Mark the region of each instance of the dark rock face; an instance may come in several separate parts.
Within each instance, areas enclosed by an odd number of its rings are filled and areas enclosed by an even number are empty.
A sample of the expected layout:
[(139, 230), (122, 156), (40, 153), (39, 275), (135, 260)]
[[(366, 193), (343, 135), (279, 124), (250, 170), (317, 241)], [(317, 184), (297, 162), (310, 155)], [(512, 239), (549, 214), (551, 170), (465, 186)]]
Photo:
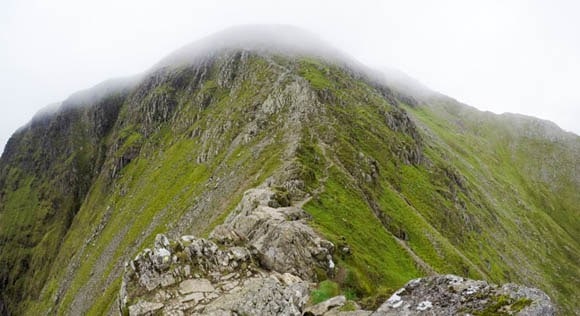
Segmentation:
[(417, 127), (405, 111), (399, 108), (394, 108), (390, 111), (380, 110), (380, 113), (384, 118), (386, 125), (393, 131), (400, 133), (409, 137), (411, 141), (404, 145), (392, 149), (398, 157), (407, 164), (418, 165), (423, 161), (423, 141)]
[(9, 316), (8, 311), (2, 300), (0, 298), (0, 316)]
[[(36, 206), (32, 216), (38, 216), (46, 209), (43, 217), (29, 223), (21, 223), (25, 237), (0, 233), (0, 252), (4, 255), (0, 260), (0, 289), (8, 298), (7, 303), (17, 302), (38, 294), (47, 274), (30, 272), (31, 265), (42, 261), (42, 266), (50, 266), (58, 251), (59, 244), (72, 222), (102, 165), (106, 151), (104, 140), (114, 125), (127, 92), (124, 87), (116, 91), (109, 91), (103, 95), (76, 95), (63, 102), (58, 110), (37, 116), (25, 127), (11, 137), (0, 160), (0, 213), (15, 211), (6, 209), (5, 191), (14, 191), (27, 186), (37, 195), (28, 195), (25, 199), (43, 201)], [(41, 251), (33, 250), (42, 242), (45, 235), (51, 231), (57, 234), (52, 236), (49, 245)], [(19, 280), (32, 274), (35, 276), (26, 282)], [(86, 104), (88, 98), (92, 100), (90, 106)]]

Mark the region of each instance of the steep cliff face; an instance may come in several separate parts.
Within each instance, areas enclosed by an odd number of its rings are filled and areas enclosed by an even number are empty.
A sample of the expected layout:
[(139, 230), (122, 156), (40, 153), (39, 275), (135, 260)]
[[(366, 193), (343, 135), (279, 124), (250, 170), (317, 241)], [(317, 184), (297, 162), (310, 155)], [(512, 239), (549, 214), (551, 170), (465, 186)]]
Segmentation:
[[(213, 50), (184, 48), (139, 78), (101, 86), (70, 98), (55, 111), (38, 117), (12, 137), (0, 161), (0, 284), (3, 302), (13, 314), (116, 314), (125, 266), (161, 232), (176, 241), (184, 234), (210, 238), (224, 247), (248, 246), (251, 273), (275, 271), (282, 277), (287, 272), (305, 281), (324, 282), (320, 288), (307, 287), (315, 299), (329, 286), (369, 309), (375, 309), (396, 290), (413, 278), (438, 273), (449, 273), (498, 282), (516, 282), (543, 289), (567, 312), (574, 313), (580, 285), (579, 190), (580, 138), (531, 119), (482, 113), (444, 97), (425, 92), (416, 94), (370, 75), (345, 59), (321, 58), (321, 54), (332, 50), (295, 50), (287, 54), (280, 50), (265, 50), (262, 43), (248, 47), (239, 43)], [(272, 205), (243, 205), (244, 192), (273, 192)], [(297, 231), (302, 236), (313, 234), (307, 247), (292, 238)], [(268, 285), (279, 290), (296, 282), (280, 280)], [(289, 228), (294, 234), (282, 234), (273, 227)], [(203, 275), (215, 287), (222, 281)], [(267, 236), (278, 243), (267, 243), (256, 236)], [(172, 277), (183, 277), (183, 270)]]
[(123, 87), (117, 90), (92, 99), (89, 107), (79, 107), (80, 96), (72, 97), (61, 105), (58, 112), (40, 115), (34, 118), (30, 124), (16, 133), (9, 141), (0, 162), (0, 253), (0, 284), (3, 295), (11, 299), (7, 302), (20, 302), (38, 296), (48, 276), (48, 268), (57, 256), (60, 244), (100, 170), (107, 152), (106, 139), (113, 127), (127, 91)]

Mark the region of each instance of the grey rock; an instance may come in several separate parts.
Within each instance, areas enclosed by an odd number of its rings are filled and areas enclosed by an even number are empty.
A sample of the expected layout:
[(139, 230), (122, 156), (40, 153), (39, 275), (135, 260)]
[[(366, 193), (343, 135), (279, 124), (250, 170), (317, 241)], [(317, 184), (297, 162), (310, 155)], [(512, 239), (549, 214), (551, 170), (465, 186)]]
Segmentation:
[(237, 282), (227, 282), (229, 283), (226, 283), (220, 288), (225, 291), (230, 291), (235, 288), (238, 284)]
[(289, 273), (283, 273), (279, 278), (281, 281), (288, 285), (291, 285), (302, 281), (300, 278)]
[(549, 297), (542, 291), (538, 289), (525, 287), (511, 283), (502, 286), (498, 292), (518, 299), (528, 299), (533, 300), (531, 304), (518, 313), (518, 315), (523, 316), (546, 315), (556, 315), (556, 310)]
[(161, 281), (160, 283), (162, 287), (167, 287), (175, 284), (178, 281), (170, 274), (165, 274), (161, 277)]
[(179, 284), (179, 290), (180, 294), (198, 293), (211, 292), (215, 291), (215, 289), (209, 280), (205, 279), (189, 279), (184, 281)]
[(299, 207), (287, 206), (287, 200), (273, 202), (277, 193), (267, 187), (247, 191), (236, 208), (225, 221), (210, 234), (210, 240), (184, 235), (178, 242), (180, 247), (173, 247), (177, 253), (171, 254), (172, 243), (163, 235), (157, 235), (154, 250), (146, 249), (126, 265), (119, 301), (122, 309), (130, 302), (144, 298), (153, 298), (154, 302), (139, 303), (130, 307), (135, 312), (149, 313), (148, 308), (170, 315), (300, 315), (349, 316), (388, 315), (453, 315), (488, 311), (500, 299), (504, 300), (501, 310), (493, 311), (532, 316), (541, 315), (554, 315), (555, 309), (546, 295), (540, 290), (509, 284), (500, 287), (486, 282), (467, 279), (452, 275), (437, 276), (413, 280), (398, 291), (374, 312), (361, 310), (359, 305), (350, 306), (354, 311), (341, 311), (346, 302), (345, 296), (338, 296), (316, 305), (306, 307), (313, 284), (307, 281), (316, 281), (316, 270), (324, 269), (330, 273), (334, 267), (333, 257), (334, 244), (319, 237), (306, 223), (307, 214)]
[(302, 315), (302, 309), (308, 299), (309, 288), (307, 282), (301, 282), (288, 286), (273, 278), (250, 278), (244, 282), (239, 291), (237, 291), (223, 295), (206, 306), (204, 310), (204, 314), (210, 314), (220, 312), (236, 312), (237, 314), (258, 315)]
[(164, 307), (164, 304), (160, 303), (156, 303), (143, 301), (141, 301), (136, 304), (129, 307), (129, 315), (132, 316), (145, 316), (152, 315), (156, 312), (160, 310)]
[(319, 316), (323, 315), (333, 308), (343, 306), (346, 302), (345, 296), (336, 296), (313, 306), (308, 307), (304, 311), (304, 315), (311, 316)]
[(168, 239), (165, 235), (161, 234), (157, 234), (155, 240), (154, 246), (158, 249), (162, 248), (169, 249), (170, 245), (170, 243)]
[[(412, 280), (390, 297), (373, 315), (459, 315), (465, 315), (485, 311), (495, 313), (504, 312), (510, 314), (533, 316), (555, 315), (555, 308), (548, 296), (539, 290), (511, 284), (507, 284), (501, 287), (482, 281), (468, 279), (453, 275), (442, 275)], [(523, 302), (528, 299), (530, 304), (521, 309), (517, 308), (518, 303)], [(506, 303), (500, 305), (496, 304), (500, 299)]]
[(276, 197), (276, 193), (267, 187), (262, 189), (252, 189), (245, 192), (242, 200), (234, 211), (229, 215), (224, 224), (217, 227), (212, 233), (210, 237), (226, 244), (244, 241), (250, 246), (258, 251), (260, 264), (264, 268), (282, 273), (287, 272), (306, 280), (316, 280), (316, 267), (329, 271), (335, 268), (330, 256), (334, 250), (334, 245), (330, 242), (321, 238), (308, 226), (304, 220), (295, 220), (299, 218), (307, 218), (306, 214), (302, 209), (295, 207), (281, 207), (275, 208), (270, 206)]
[(323, 315), (325, 316), (368, 316), (372, 314), (374, 312), (365, 310), (345, 311), (342, 311), (335, 309), (333, 309)]
[(182, 242), (191, 243), (193, 240), (198, 239), (194, 236), (190, 235), (183, 235), (185, 236), (181, 236), (181, 238), (180, 238)]
[(191, 302), (192, 301), (196, 304), (199, 302), (204, 299), (204, 294), (199, 292), (195, 292), (197, 293), (192, 293), (185, 296), (180, 299), (180, 302), (183, 303)]

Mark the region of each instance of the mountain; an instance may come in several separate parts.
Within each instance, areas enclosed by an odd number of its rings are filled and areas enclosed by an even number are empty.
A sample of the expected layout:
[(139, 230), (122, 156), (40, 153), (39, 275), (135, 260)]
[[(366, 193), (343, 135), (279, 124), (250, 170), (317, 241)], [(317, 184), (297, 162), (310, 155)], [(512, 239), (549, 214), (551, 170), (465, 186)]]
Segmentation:
[[(239, 263), (251, 276), (277, 272), (316, 284), (314, 289), (306, 287), (313, 303), (340, 294), (368, 309), (376, 309), (409, 280), (437, 274), (451, 274), (498, 283), (514, 282), (546, 291), (563, 314), (578, 314), (580, 279), (580, 138), (549, 122), (514, 114), (497, 115), (480, 111), (394, 75), (370, 70), (308, 33), (286, 26), (252, 26), (228, 30), (174, 52), (140, 76), (110, 81), (74, 95), (56, 107), (39, 114), (11, 137), (0, 160), (0, 306), (15, 315), (44, 314), (96, 315), (115, 314), (131, 303), (123, 297), (149, 297), (147, 284), (172, 284), (170, 279), (154, 279), (162, 269), (186, 269), (181, 260), (197, 260), (202, 270), (191, 274), (209, 275), (221, 255), (240, 256)], [(267, 278), (249, 286), (281, 290)], [(197, 287), (215, 286), (204, 281)]]

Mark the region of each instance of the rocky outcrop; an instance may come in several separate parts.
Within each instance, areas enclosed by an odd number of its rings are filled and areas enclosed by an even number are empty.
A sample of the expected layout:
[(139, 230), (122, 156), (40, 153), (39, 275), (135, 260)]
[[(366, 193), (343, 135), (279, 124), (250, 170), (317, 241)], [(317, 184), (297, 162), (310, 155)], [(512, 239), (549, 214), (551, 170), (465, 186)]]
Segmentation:
[(146, 249), (126, 265), (120, 296), (120, 308), (122, 313), (132, 315), (150, 315), (160, 311), (169, 315), (200, 314), (229, 315), (234, 312), (253, 315), (268, 314), (300, 315), (300, 311), (307, 301), (309, 290), (309, 283), (296, 276), (267, 270), (259, 266), (259, 252), (255, 249), (237, 246), (222, 248), (210, 240), (185, 235), (178, 241), (170, 241), (163, 235), (157, 235), (154, 250)]
[(241, 283), (239, 288), (226, 294), (207, 305), (203, 311), (204, 315), (302, 315), (301, 311), (308, 300), (309, 292), (309, 287), (308, 283), (290, 275), (281, 276), (275, 273), (270, 277), (250, 278)]
[(153, 249), (146, 249), (126, 264), (120, 295), (120, 309), (122, 313), (132, 315), (149, 315), (159, 312), (170, 315), (198, 314), (211, 315), (230, 315), (237, 314), (260, 315), (300, 315), (308, 300), (312, 280), (316, 281), (318, 273), (329, 274), (335, 266), (332, 260), (333, 244), (321, 238), (305, 223), (306, 213), (298, 207), (289, 206), (289, 199), (281, 192), (267, 188), (247, 190), (242, 200), (226, 221), (212, 232), (209, 240), (192, 236), (183, 236), (178, 240), (170, 240), (163, 235), (157, 235)]
[(316, 280), (316, 270), (329, 271), (334, 269), (334, 263), (331, 255), (334, 249), (334, 245), (318, 236), (303, 220), (308, 216), (302, 209), (289, 205), (288, 199), (284, 197), (284, 192), (277, 192), (269, 189), (252, 189), (246, 192), (241, 202), (226, 220), (224, 224), (217, 227), (210, 236), (223, 244), (233, 244), (245, 242), (259, 252), (259, 264), (267, 269), (285, 273), (291, 273), (307, 280)]
[(546, 294), (537, 289), (511, 284), (499, 286), (482, 281), (471, 280), (453, 275), (437, 276), (412, 280), (390, 297), (373, 315), (471, 315), (475, 314), (496, 315), (515, 315), (540, 316), (555, 315), (555, 308)]

